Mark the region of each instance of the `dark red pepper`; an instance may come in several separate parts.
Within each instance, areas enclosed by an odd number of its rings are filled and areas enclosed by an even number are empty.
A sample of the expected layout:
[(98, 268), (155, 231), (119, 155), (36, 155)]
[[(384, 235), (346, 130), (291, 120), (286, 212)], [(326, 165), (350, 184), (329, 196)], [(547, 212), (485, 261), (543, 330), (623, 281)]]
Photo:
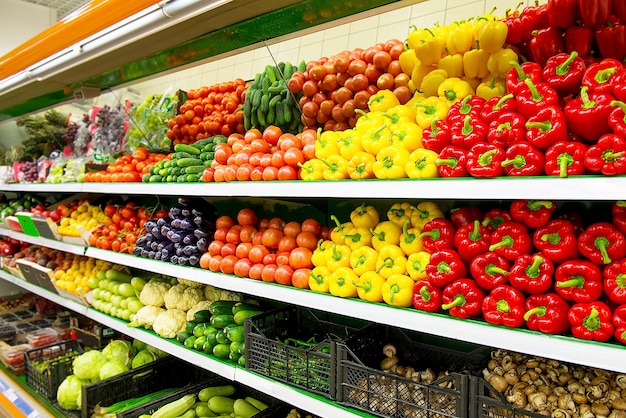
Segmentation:
[(585, 57), (591, 53), (594, 40), (594, 29), (589, 27), (575, 26), (571, 26), (565, 30), (564, 36), (565, 46), (565, 53), (571, 53), (576, 51), (580, 57)]
[(612, 92), (612, 84), (617, 74), (622, 70), (622, 66), (621, 62), (615, 59), (608, 58), (598, 62), (587, 66), (582, 82), (582, 86), (588, 86), (589, 92), (608, 93)]
[(561, 211), (556, 214), (555, 219), (564, 220), (570, 221), (574, 228), (576, 236), (580, 235), (584, 231), (585, 227), (582, 218), (581, 214), (579, 212), (572, 210), (567, 211)]
[(533, 247), (531, 237), (526, 226), (522, 223), (514, 221), (505, 221), (492, 232), (490, 250), (512, 261), (524, 254), (529, 254)]
[(614, 328), (612, 321), (612, 314), (610, 308), (605, 303), (598, 301), (573, 304), (568, 313), (568, 319), (570, 323), (573, 336), (580, 339), (598, 341), (606, 341), (613, 336)]
[(547, 4), (548, 16), (550, 26), (560, 27), (558, 28), (566, 29), (574, 25), (578, 19), (578, 11), (577, 0), (548, 0)]
[(614, 225), (608, 222), (597, 222), (588, 226), (578, 237), (578, 248), (580, 253), (585, 257), (595, 263), (600, 265), (607, 264), (620, 259), (626, 256), (626, 238)]
[(435, 152), (440, 153), (442, 149), (451, 144), (451, 135), (449, 125), (446, 120), (433, 119), (430, 127), (423, 129), (422, 136), (422, 143), (424, 148)]
[(565, 49), (562, 31), (556, 27), (548, 27), (546, 28), (537, 30), (533, 35), (529, 42), (529, 46), (532, 53), (533, 61), (544, 67), (546, 64), (549, 58), (559, 54), (564, 53)]
[(467, 268), (457, 252), (452, 249), (444, 249), (432, 253), (428, 264), (425, 269), (427, 279), (431, 281), (434, 285), (442, 287), (454, 281), (467, 275)]
[(510, 285), (520, 290), (530, 294), (538, 294), (543, 293), (551, 288), (554, 272), (554, 264), (547, 258), (538, 253), (534, 254), (523, 254), (516, 258), (509, 272), (508, 278)]
[(558, 266), (555, 272), (555, 289), (557, 293), (566, 300), (578, 303), (582, 302), (586, 303), (598, 300), (602, 293), (603, 284), (602, 279), (602, 271), (598, 265), (586, 260), (575, 259), (566, 261)]
[(423, 248), (431, 254), (442, 249), (454, 249), (454, 237), (456, 229), (450, 221), (444, 218), (436, 218), (429, 221), (425, 224), (419, 236), (422, 241)]
[(487, 142), (487, 136), (488, 126), (476, 115), (474, 116), (466, 115), (463, 120), (457, 120), (450, 122), (451, 138), (451, 143), (453, 146), (468, 150), (476, 144), (483, 142)]
[(611, 112), (608, 117), (608, 123), (609, 127), (614, 134), (624, 137), (626, 137), (626, 103), (619, 101), (615, 100), (610, 103), (610, 105), (615, 108)]
[(467, 150), (450, 145), (442, 149), (439, 154), (439, 158), (434, 161), (437, 166), (438, 172), (441, 177), (464, 177), (468, 175), (466, 168)]
[(546, 150), (556, 142), (569, 140), (569, 135), (568, 128), (564, 113), (558, 106), (550, 105), (543, 108), (534, 115), (529, 117), (525, 125), (526, 129), (525, 133), (527, 141), (540, 150)]
[(480, 287), (486, 290), (491, 290), (497, 286), (506, 284), (508, 281), (508, 271), (510, 266), (507, 259), (493, 252), (487, 252), (477, 256), (470, 262), (470, 275)]
[(548, 334), (561, 334), (569, 330), (570, 326), (568, 319), (569, 304), (557, 294), (552, 293), (532, 295), (526, 299), (525, 307), (526, 311), (524, 317), (528, 328), (532, 330)]
[(525, 141), (512, 143), (506, 150), (506, 158), (502, 163), (506, 176), (538, 176), (544, 174), (545, 160), (544, 154), (531, 144)]
[(529, 228), (535, 229), (543, 227), (549, 222), (553, 212), (556, 210), (556, 203), (551, 201), (546, 201), (526, 199), (517, 199), (512, 202), (510, 206), (510, 212), (513, 220), (523, 223)]
[(494, 208), (485, 213), (482, 222), (482, 224), (487, 227), (490, 232), (492, 232), (504, 222), (512, 220), (510, 213), (506, 210), (498, 208)]
[(611, 214), (612, 218), (612, 222), (617, 229), (621, 232), (626, 235), (626, 201), (621, 200), (615, 201), (612, 205)]
[(525, 129), (526, 120), (522, 115), (516, 112), (509, 111), (501, 113), (492, 120), (489, 125), (489, 130), (487, 136), (487, 141), (491, 144), (499, 146), (506, 149), (514, 143), (524, 140), (525, 136), (526, 128)]
[(579, 92), (581, 83), (585, 72), (586, 66), (585, 62), (579, 57), (578, 52), (575, 51), (569, 54), (565, 53), (558, 54), (549, 58), (546, 63), (542, 72), (542, 80), (556, 90), (560, 96), (565, 97)]
[(594, 173), (600, 173), (609, 176), (626, 174), (626, 139), (621, 136), (613, 134), (606, 134), (599, 139), (597, 143), (589, 147), (585, 155), (584, 163), (587, 170)]
[(485, 296), (484, 292), (479, 288), (473, 280), (466, 278), (461, 278), (447, 285), (443, 291), (443, 303), (441, 307), (444, 310), (448, 310), (451, 316), (465, 319), (477, 316), (481, 313), (482, 302)]
[(536, 230), (533, 234), (533, 242), (535, 246), (545, 257), (557, 264), (579, 257), (579, 253), (577, 245), (577, 237), (576, 230), (571, 221), (559, 219), (553, 219), (544, 226)]
[(624, 102), (626, 102), (626, 68), (618, 71), (616, 75), (613, 78), (611, 84), (612, 89), (612, 93), (617, 100)]
[(422, 311), (431, 312), (436, 312), (441, 309), (442, 299), (442, 289), (436, 286), (428, 279), (424, 279), (416, 282), (414, 286), (413, 299), (412, 299), (414, 308)]
[(615, 19), (614, 20), (596, 28), (595, 36), (601, 58), (612, 58), (622, 62), (626, 57), (626, 25)]
[(626, 305), (621, 305), (615, 309), (612, 318), (612, 322), (614, 326), (615, 330), (614, 335), (617, 340), (622, 344), (626, 344)]
[(604, 23), (608, 20), (612, 9), (612, 0), (577, 0), (578, 4), (578, 15), (580, 18), (583, 26), (595, 27)]
[(523, 36), (525, 40), (531, 39), (534, 32), (549, 27), (549, 21), (547, 4), (543, 4), (539, 5), (538, 0), (535, 0), (535, 5), (524, 8), (521, 15)]
[(483, 217), (482, 211), (479, 207), (475, 206), (462, 206), (464, 207), (454, 208), (450, 210), (450, 219), (454, 226), (457, 228), (470, 224), (477, 220), (481, 221)]
[(517, 328), (523, 325), (525, 322), (524, 318), (525, 310), (524, 306), (525, 302), (525, 297), (522, 292), (510, 286), (505, 285), (501, 285), (492, 289), (490, 293), (483, 299), (482, 306), (482, 314), (486, 322), (497, 325), (503, 325), (508, 327)]
[(471, 116), (473, 118), (478, 118), (483, 107), (486, 101), (484, 98), (474, 95), (469, 95), (451, 105), (448, 111), (446, 119), (450, 125), (456, 122), (463, 124), (467, 116)]
[(588, 147), (581, 142), (559, 141), (546, 150), (545, 156), (546, 158), (545, 171), (547, 175), (552, 176), (566, 177), (569, 175), (581, 175), (585, 173), (584, 159)]
[(555, 90), (546, 83), (533, 83), (530, 79), (526, 79), (525, 82), (527, 88), (519, 91), (516, 96), (516, 102), (518, 107), (518, 111), (527, 119), (539, 113), (540, 111), (548, 106), (554, 106), (558, 108), (559, 104), (559, 97)]
[(521, 1), (514, 10), (506, 10), (506, 16), (502, 20), (507, 26), (507, 32), (506, 43), (511, 44), (519, 44), (524, 41), (523, 27), (521, 18), (521, 13), (518, 8), (525, 3)]
[(461, 259), (468, 263), (477, 256), (485, 253), (489, 250), (491, 234), (487, 228), (481, 224), (479, 220), (475, 219), (472, 223), (463, 226), (458, 229), (457, 230), (454, 237), (454, 244)]
[(525, 82), (526, 79), (530, 79), (535, 84), (541, 82), (542, 68), (537, 63), (530, 61), (525, 62), (521, 65), (515, 61), (511, 61), (512, 68), (506, 73), (505, 82), (507, 92), (517, 95), (521, 91), (527, 89), (527, 86)]
[(603, 290), (607, 297), (612, 301), (619, 304), (626, 304), (626, 259), (622, 259), (613, 262), (604, 267), (602, 274), (603, 280)]
[(489, 124), (501, 114), (507, 112), (517, 112), (517, 106), (512, 93), (510, 93), (503, 96), (495, 96), (486, 101), (481, 109), (479, 117), (486, 123)]
[(626, 22), (626, 2), (617, 0), (613, 0), (612, 13), (612, 15), (616, 16), (620, 21), (625, 22)]
[(503, 168), (501, 164), (505, 157), (505, 152), (503, 148), (497, 145), (482, 142), (478, 142), (472, 146), (468, 153), (466, 168), (469, 174), (474, 177), (481, 178), (489, 178), (501, 176), (503, 173)]
[(565, 105), (564, 110), (565, 119), (570, 131), (588, 141), (595, 142), (603, 135), (611, 132), (608, 122), (609, 116), (614, 109), (611, 105), (614, 99), (613, 95), (606, 93), (588, 93), (588, 87), (583, 86), (580, 91), (580, 96), (571, 100)]

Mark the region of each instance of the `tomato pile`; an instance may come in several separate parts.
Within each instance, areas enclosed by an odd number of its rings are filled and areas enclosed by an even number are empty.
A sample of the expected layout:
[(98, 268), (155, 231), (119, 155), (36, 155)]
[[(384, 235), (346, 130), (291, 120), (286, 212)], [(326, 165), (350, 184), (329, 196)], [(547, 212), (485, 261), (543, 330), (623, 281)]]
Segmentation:
[(89, 245), (99, 248), (124, 253), (131, 253), (139, 235), (144, 225), (152, 216), (152, 211), (144, 207), (140, 207), (134, 202), (130, 201), (122, 205), (118, 206), (111, 204), (104, 205), (104, 213), (110, 218), (110, 222), (95, 229), (90, 236), (89, 241)]
[(235, 219), (227, 215), (222, 215), (217, 219), (214, 240), (209, 244), (208, 249), (200, 258), (200, 267), (209, 270), (259, 280), (308, 289), (309, 274), (312, 267), (311, 256), (319, 241), (328, 235), (328, 228), (321, 225), (319, 221), (309, 217), (302, 222), (291, 221), (287, 222), (280, 218), (260, 218), (252, 208), (243, 208), (237, 214)]
[(94, 172), (88, 172), (84, 174), (84, 182), (141, 182), (143, 175), (149, 173), (150, 167), (159, 161), (168, 158), (168, 155), (159, 153), (150, 153), (147, 148), (138, 147), (132, 155), (128, 154), (118, 157), (114, 163), (107, 166), (105, 170)]

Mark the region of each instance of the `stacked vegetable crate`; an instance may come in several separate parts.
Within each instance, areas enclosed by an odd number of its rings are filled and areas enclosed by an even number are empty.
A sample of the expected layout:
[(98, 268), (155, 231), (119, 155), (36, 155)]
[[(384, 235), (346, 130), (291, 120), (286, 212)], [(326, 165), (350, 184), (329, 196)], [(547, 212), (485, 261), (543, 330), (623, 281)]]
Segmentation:
[(470, 396), (470, 406), (472, 413), (472, 417), (483, 418), (507, 418), (511, 417), (518, 418), (539, 418), (544, 416), (513, 405), (507, 401), (503, 395), (481, 377), (472, 377)]
[(79, 342), (68, 340), (36, 348), (29, 350), (24, 353), (25, 361), (25, 374), (26, 382), (46, 398), (52, 400), (56, 398), (57, 390), (59, 386), (67, 376), (73, 374), (72, 363), (75, 357), (82, 353), (82, 348)]

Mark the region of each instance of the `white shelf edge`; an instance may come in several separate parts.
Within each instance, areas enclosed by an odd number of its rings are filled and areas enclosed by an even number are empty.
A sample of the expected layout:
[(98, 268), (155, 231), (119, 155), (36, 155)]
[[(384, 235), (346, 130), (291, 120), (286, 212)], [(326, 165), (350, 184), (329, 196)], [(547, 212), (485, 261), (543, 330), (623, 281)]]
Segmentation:
[(518, 178), (506, 177), (483, 179), (469, 178), (449, 179), (396, 180), (386, 181), (377, 180), (341, 181), (289, 181), (255, 182), (240, 181), (224, 183), (157, 183), (153, 184), (139, 183), (90, 183), (34, 184), (0, 184), (0, 191), (83, 192), (93, 193), (183, 196), (229, 196), (240, 197), (317, 198), (394, 199), (473, 199), (490, 200), (513, 199), (590, 200), (611, 200), (626, 199), (626, 176), (614, 177), (589, 175), (569, 178), (549, 177)]

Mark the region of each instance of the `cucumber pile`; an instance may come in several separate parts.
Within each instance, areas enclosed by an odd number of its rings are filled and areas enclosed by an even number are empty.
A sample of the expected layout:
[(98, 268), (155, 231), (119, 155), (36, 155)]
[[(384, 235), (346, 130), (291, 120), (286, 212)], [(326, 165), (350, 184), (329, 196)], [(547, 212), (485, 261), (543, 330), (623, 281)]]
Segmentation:
[(200, 140), (190, 145), (182, 144), (177, 144), (173, 147), (175, 152), (171, 154), (171, 159), (160, 160), (150, 168), (150, 172), (142, 177), (142, 181), (146, 183), (175, 182), (181, 183), (201, 181), (204, 169), (210, 166), (213, 160), (215, 146), (220, 143), (227, 141), (227, 138), (221, 135), (218, 135)]
[(246, 130), (256, 128), (262, 131), (270, 125), (279, 127), (284, 132), (296, 134), (304, 129), (301, 120), (301, 115), (298, 105), (298, 101), (302, 94), (294, 95), (288, 90), (287, 83), (295, 71), (306, 71), (306, 62), (302, 61), (299, 66), (295, 66), (288, 62), (280, 62), (275, 66), (267, 65), (262, 73), (257, 73), (253, 81), (247, 88), (244, 104), (244, 126)]

